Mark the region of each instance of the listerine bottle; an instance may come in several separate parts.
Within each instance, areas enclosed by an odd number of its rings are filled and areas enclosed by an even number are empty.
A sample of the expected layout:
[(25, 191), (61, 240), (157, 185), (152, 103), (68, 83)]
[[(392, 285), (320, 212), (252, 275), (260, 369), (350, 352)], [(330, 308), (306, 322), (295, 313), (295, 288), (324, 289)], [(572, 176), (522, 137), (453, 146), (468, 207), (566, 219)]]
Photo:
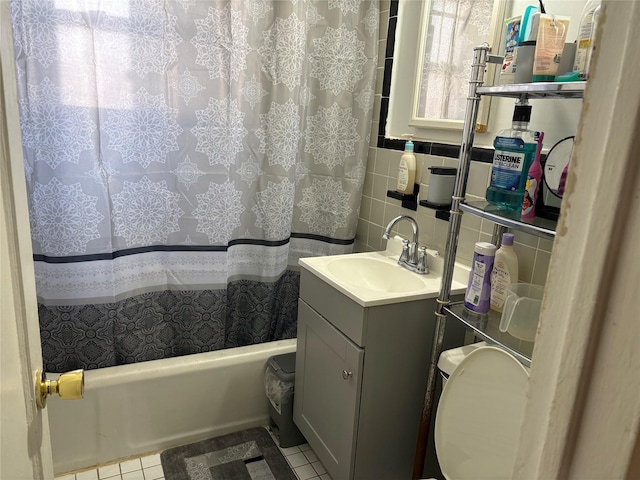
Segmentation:
[(535, 156), (539, 133), (528, 129), (531, 113), (531, 106), (527, 104), (517, 104), (514, 111), (512, 127), (499, 132), (494, 141), (495, 150), (492, 168), (490, 185), (486, 192), (486, 201), (504, 210), (520, 213), (522, 206), (528, 172)]

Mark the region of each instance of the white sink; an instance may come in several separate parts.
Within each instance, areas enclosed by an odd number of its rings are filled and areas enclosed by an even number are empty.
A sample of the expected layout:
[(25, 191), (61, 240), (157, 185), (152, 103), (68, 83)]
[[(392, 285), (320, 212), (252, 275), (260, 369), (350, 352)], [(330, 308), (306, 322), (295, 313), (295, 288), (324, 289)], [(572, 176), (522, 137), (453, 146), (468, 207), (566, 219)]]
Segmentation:
[[(331, 285), (362, 306), (366, 307), (432, 298), (436, 298), (439, 294), (443, 261), (436, 251), (427, 250), (430, 273), (425, 275), (412, 272), (396, 263), (401, 249), (401, 239), (395, 238), (388, 242), (386, 251), (304, 258), (299, 260), (301, 267), (307, 270)], [(452, 285), (452, 294), (463, 293), (466, 286), (459, 281), (464, 277), (465, 281), (468, 277), (468, 269), (465, 271), (457, 271)], [(461, 268), (456, 263), (456, 271)]]
[(328, 272), (336, 278), (346, 283), (359, 287), (381, 292), (410, 292), (424, 289), (426, 283), (415, 274), (397, 264), (393, 264), (385, 260), (369, 256), (342, 255), (328, 262), (327, 267)]

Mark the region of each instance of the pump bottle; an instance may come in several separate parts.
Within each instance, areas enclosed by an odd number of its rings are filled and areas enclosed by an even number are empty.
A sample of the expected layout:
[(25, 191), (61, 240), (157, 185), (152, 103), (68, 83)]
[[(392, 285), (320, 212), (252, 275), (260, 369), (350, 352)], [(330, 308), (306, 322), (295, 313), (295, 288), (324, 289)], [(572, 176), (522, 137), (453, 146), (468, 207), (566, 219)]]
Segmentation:
[(401, 158), (398, 172), (397, 191), (404, 194), (412, 194), (414, 190), (414, 186), (416, 173), (416, 159), (414, 153), (414, 145), (411, 140), (413, 136), (409, 134), (405, 134), (401, 136), (408, 138), (405, 144), (405, 151)]

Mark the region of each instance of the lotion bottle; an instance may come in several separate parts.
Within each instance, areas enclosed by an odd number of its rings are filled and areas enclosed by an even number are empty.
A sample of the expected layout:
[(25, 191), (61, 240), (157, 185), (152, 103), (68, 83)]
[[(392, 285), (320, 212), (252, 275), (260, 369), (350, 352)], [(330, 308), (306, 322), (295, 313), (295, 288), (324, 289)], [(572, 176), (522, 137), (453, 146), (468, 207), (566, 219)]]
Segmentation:
[(594, 49), (594, 40), (601, 7), (600, 0), (589, 0), (583, 10), (578, 35), (576, 53), (573, 67), (573, 71), (578, 72), (580, 80), (587, 80), (592, 53)]
[(467, 288), (464, 299), (464, 305), (467, 309), (477, 313), (486, 314), (490, 308), (490, 297), (491, 291), (490, 280), (492, 269), (494, 264), (496, 249), (495, 245), (487, 242), (476, 242), (474, 249), (474, 254)]
[(490, 308), (495, 311), (502, 312), (507, 295), (509, 285), (518, 282), (518, 260), (517, 255), (513, 247), (514, 235), (510, 233), (504, 233), (502, 239), (502, 243), (499, 249), (496, 251), (493, 268), (491, 275), (491, 285)]
[(416, 159), (414, 153), (414, 145), (411, 139), (413, 136), (409, 134), (401, 135), (408, 138), (405, 145), (405, 151), (401, 158), (398, 173), (397, 192), (404, 194), (412, 194), (414, 191), (414, 187), (416, 172)]

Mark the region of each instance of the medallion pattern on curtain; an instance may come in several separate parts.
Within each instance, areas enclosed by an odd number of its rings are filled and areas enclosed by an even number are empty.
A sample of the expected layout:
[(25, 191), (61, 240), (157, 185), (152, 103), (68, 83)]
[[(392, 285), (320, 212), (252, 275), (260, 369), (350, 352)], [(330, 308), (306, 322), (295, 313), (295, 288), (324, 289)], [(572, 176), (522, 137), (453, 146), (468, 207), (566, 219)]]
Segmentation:
[(370, 132), (377, 54), (378, 4), (371, 0), (119, 0), (11, 0), (25, 160), (45, 368), (50, 371), (102, 367), (295, 337), (300, 257), (351, 252), (355, 235)]

